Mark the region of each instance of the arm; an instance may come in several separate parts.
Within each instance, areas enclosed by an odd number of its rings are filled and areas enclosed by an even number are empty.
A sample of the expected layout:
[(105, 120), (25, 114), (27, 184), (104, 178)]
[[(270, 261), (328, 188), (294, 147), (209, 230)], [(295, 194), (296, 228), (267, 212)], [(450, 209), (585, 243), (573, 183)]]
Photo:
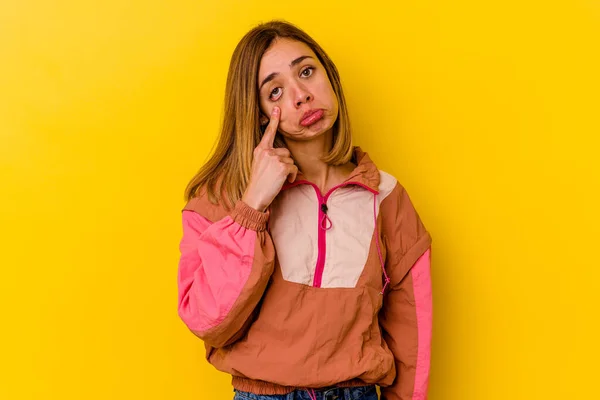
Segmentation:
[(195, 210), (185, 209), (182, 214), (183, 234), (180, 244), (180, 258), (178, 272), (178, 314), (190, 330), (207, 344), (216, 348), (225, 346), (238, 339), (245, 328), (264, 292), (274, 268), (274, 249), (272, 241), (266, 230), (266, 226), (269, 214), (257, 211), (240, 200), (236, 204), (232, 213), (214, 222), (210, 221)]
[(426, 400), (429, 380), (431, 339), (432, 333), (432, 297), (430, 269), (431, 265), (431, 237), (422, 222), (407, 193), (398, 183), (388, 197), (382, 202), (383, 230), (387, 249), (386, 266), (390, 279), (389, 291), (384, 296), (382, 308), (379, 315), (379, 321), (383, 337), (395, 358), (396, 377), (392, 385), (382, 388), (382, 400)]
[(387, 296), (380, 318), (380, 323), (384, 331), (384, 338), (395, 356), (396, 364), (397, 378), (391, 386), (382, 388), (382, 400), (426, 400), (427, 396), (429, 377), (432, 328), (432, 296), (430, 271), (431, 251), (429, 247), (419, 258), (402, 281), (392, 287)]

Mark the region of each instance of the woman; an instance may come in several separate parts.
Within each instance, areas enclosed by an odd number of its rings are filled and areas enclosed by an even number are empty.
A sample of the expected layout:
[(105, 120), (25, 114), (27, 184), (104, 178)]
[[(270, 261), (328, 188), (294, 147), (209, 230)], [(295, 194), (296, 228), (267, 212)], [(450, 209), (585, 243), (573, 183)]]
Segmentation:
[(348, 114), (337, 68), (322, 49), (310, 36), (287, 22), (273, 21), (257, 26), (244, 36), (233, 53), (227, 81), (224, 122), (215, 154), (188, 184), (183, 219), (183, 234), (178, 276), (179, 296), (178, 313), (189, 329), (206, 343), (207, 360), (219, 370), (231, 374), (236, 399), (377, 399), (377, 384), (384, 399), (427, 399), (431, 334), (430, 237), (403, 187), (389, 174), (378, 170), (367, 154), (352, 144)]

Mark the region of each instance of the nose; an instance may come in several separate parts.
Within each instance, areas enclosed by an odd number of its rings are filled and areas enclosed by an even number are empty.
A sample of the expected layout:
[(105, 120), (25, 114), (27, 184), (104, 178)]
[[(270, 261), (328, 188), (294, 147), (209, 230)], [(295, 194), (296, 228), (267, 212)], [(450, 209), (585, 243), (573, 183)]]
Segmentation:
[(300, 84), (297, 84), (295, 88), (294, 96), (294, 100), (296, 108), (298, 108), (302, 106), (302, 104), (310, 102), (313, 98), (311, 93), (309, 92), (307, 88)]

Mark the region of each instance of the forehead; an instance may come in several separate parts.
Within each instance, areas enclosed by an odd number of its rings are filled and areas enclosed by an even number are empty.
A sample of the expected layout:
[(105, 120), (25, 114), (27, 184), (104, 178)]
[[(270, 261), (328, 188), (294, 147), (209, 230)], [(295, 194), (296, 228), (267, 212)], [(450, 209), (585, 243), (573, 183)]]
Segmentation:
[(289, 64), (295, 59), (301, 56), (307, 55), (312, 57), (317, 60), (316, 56), (309, 46), (302, 42), (283, 38), (280, 38), (275, 40), (262, 56), (259, 69), (259, 80), (274, 72), (284, 72), (290, 70)]

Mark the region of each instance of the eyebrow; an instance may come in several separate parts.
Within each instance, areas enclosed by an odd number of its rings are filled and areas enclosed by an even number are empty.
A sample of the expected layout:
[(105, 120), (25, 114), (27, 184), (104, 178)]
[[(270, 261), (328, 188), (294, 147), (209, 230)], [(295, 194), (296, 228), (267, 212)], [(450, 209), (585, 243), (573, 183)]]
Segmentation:
[[(261, 83), (259, 87), (259, 91), (261, 90), (263, 85), (264, 85), (275, 78), (275, 77), (280, 74), (278, 72), (274, 72), (274, 73), (269, 74)], [(301, 62), (305, 59), (309, 58), (313, 58), (313, 57), (306, 55), (297, 58), (292, 61), (289, 65), (290, 69), (296, 65)]]

